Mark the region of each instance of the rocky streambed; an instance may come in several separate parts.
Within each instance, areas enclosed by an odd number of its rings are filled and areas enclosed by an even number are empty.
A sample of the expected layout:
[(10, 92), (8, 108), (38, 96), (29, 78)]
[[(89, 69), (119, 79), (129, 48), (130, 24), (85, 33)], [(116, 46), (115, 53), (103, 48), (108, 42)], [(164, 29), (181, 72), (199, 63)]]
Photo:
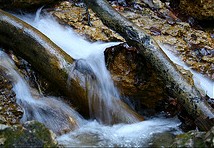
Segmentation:
[[(6, 69), (0, 65), (0, 102), (1, 100), (0, 109), (0, 145), (8, 147), (24, 147), (29, 146), (52, 147), (56, 147), (57, 143), (55, 134), (42, 124), (36, 121), (21, 122), (23, 115), (23, 108), (17, 104), (16, 99), (16, 95), (13, 89), (13, 84), (12, 84), (14, 80), (10, 77), (10, 73), (5, 72)], [(18, 70), (22, 76), (26, 78), (30, 85), (36, 88), (38, 83), (42, 79), (44, 85), (39, 85), (42, 89), (43, 93), (45, 91), (48, 85), (44, 79), (40, 78), (36, 79), (37, 77), (29, 64), (23, 59), (19, 57), (18, 58), (13, 54), (11, 50), (7, 50), (8, 54), (16, 65), (20, 68), (16, 70)], [(6, 62), (2, 59), (1, 59), (0, 64)], [(2, 55), (2, 48), (0, 51)]]
[[(125, 16), (141, 27), (155, 39), (159, 43), (163, 43), (172, 46), (171, 50), (179, 56), (189, 65), (194, 69), (211, 78), (214, 79), (213, 71), (214, 67), (213, 63), (214, 41), (212, 33), (193, 28), (190, 23), (182, 22), (165, 3), (158, 1), (158, 5), (149, 6), (141, 1), (135, 1), (137, 2), (125, 5), (112, 2), (112, 6)], [(116, 85), (120, 88), (126, 102), (132, 104), (134, 109), (143, 114), (142, 108), (153, 108), (145, 115), (150, 115), (163, 110), (171, 116), (180, 115), (181, 120), (186, 124), (186, 130), (195, 129), (195, 124), (190, 120), (186, 120), (191, 117), (188, 114), (186, 117), (181, 105), (177, 104), (177, 100), (167, 95), (164, 87), (161, 81), (151, 69), (144, 59), (138, 55), (136, 49), (125, 44), (121, 44), (121, 45), (107, 49), (105, 52), (106, 62), (108, 68)], [(74, 30), (87, 39), (91, 41), (125, 41), (122, 37), (102, 24), (102, 23), (90, 9), (89, 10), (91, 26), (88, 25), (87, 13), (85, 8), (81, 2), (67, 1), (62, 1), (53, 8), (46, 9), (46, 11), (54, 16), (62, 23), (71, 26)], [(7, 135), (11, 133), (19, 133), (19, 129), (28, 136), (27, 141), (33, 137), (37, 136), (37, 128), (40, 133), (48, 133), (48, 137), (52, 134), (40, 123), (31, 122), (20, 126), (19, 121), (22, 116), (22, 110), (15, 102), (15, 96), (12, 90), (11, 82), (4, 72), (0, 70), (0, 97), (1, 101), (0, 108), (1, 137), (0, 143), (10, 146), (10, 144), (18, 140), (8, 141)], [(179, 136), (173, 146), (213, 146), (212, 140), (213, 138), (213, 128), (209, 133), (197, 133), (194, 131), (190, 132), (183, 136)], [(36, 139), (37, 142), (33, 142), (29, 145), (37, 145), (46, 146), (47, 141), (52, 141), (54, 137), (49, 139), (44, 136), (44, 141), (40, 143), (36, 143), (41, 139)], [(183, 70), (183, 67), (178, 67), (189, 80), (193, 84), (190, 72)], [(48, 83), (44, 82), (45, 80), (39, 81), (46, 84), (40, 88), (44, 89)], [(132, 98), (131, 102), (127, 101), (126, 97)], [(23, 75), (27, 73), (27, 70), (22, 70)], [(213, 104), (212, 99), (208, 99), (212, 106)], [(22, 142), (21, 146), (28, 145), (21, 141)], [(53, 146), (57, 143), (54, 142), (49, 145)], [(39, 83), (34, 81), (34, 86)], [(23, 140), (23, 136), (17, 136)], [(201, 140), (199, 144), (197, 138)], [(32, 131), (36, 128), (36, 132)], [(18, 142), (17, 146), (20, 146)]]
[[(110, 4), (123, 15), (143, 29), (149, 34), (159, 43), (163, 43), (172, 46), (171, 50), (176, 54), (192, 68), (197, 71), (207, 76), (212, 79), (214, 79), (213, 71), (214, 67), (213, 63), (214, 49), (214, 40), (212, 36), (213, 31), (209, 32), (204, 31), (202, 28), (195, 28), (191, 26), (191, 22), (186, 21), (182, 21), (174, 11), (170, 8), (168, 3), (164, 3), (158, 0), (158, 1), (148, 3), (148, 4), (142, 1), (136, 1), (127, 3), (123, 5), (123, 3), (119, 4), (114, 1)], [(91, 25), (92, 26), (88, 26), (88, 22), (86, 10), (82, 2), (77, 3), (65, 1), (58, 4), (54, 10), (50, 11), (57, 19), (63, 23), (67, 24), (74, 28), (75, 31), (84, 36), (88, 39), (92, 41), (114, 41), (116, 40), (120, 41), (124, 41), (124, 39), (110, 29), (106, 28), (93, 11), (89, 10)]]
[(0, 108), (0, 123), (3, 124), (12, 125), (17, 124), (20, 122), (20, 118), (22, 117), (23, 112), (21, 108), (16, 102), (15, 94), (12, 89), (12, 84), (10, 80), (8, 79), (6, 75), (7, 75), (1, 68), (0, 70), (0, 103), (1, 101)]

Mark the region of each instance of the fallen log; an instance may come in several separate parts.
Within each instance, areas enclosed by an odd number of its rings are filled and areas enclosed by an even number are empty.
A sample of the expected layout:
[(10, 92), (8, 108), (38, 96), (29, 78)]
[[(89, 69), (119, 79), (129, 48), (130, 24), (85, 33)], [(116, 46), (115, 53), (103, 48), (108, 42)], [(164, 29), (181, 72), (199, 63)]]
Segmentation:
[[(82, 115), (87, 116), (89, 115), (89, 107), (87, 91), (87, 82), (81, 70), (75, 69), (75, 65), (76, 61), (68, 55), (48, 38), (43, 34), (31, 26), (21, 20), (10, 14), (0, 9), (0, 44), (4, 46), (8, 47), (16, 53), (24, 58), (38, 71), (58, 88), (67, 96), (73, 100), (72, 102), (78, 107), (77, 109)], [(121, 122), (130, 123), (143, 120), (143, 118), (134, 112), (125, 104), (120, 100), (117, 105), (124, 109), (118, 110), (111, 110), (114, 121)], [(136, 120), (130, 120), (130, 117), (126, 116), (128, 115), (134, 117), (132, 118)], [(75, 76), (77, 77), (71, 77), (71, 75)]]
[[(205, 121), (209, 121), (212, 126), (214, 125), (213, 118), (214, 120), (214, 113), (213, 109), (209, 105), (202, 97), (198, 90), (193, 86), (188, 83), (188, 82), (178, 70), (154, 40), (151, 36), (149, 36), (146, 32), (124, 17), (116, 11), (110, 6), (106, 0), (85, 0), (85, 2), (98, 16), (102, 20), (104, 24), (118, 33), (126, 40), (129, 45), (136, 47), (139, 51), (152, 66), (163, 80), (169, 92), (180, 101), (183, 106), (184, 106), (188, 113), (192, 115), (194, 119), (200, 119), (201, 122)], [(205, 126), (196, 121), (196, 125), (202, 130), (208, 130), (212, 127), (208, 125)]]

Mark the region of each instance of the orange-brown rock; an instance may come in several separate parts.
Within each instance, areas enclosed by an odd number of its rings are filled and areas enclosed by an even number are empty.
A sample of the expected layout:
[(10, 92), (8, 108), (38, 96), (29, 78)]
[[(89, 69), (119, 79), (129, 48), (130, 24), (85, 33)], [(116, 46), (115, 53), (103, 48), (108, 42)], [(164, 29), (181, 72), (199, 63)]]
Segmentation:
[(211, 34), (202, 30), (193, 28), (189, 23), (183, 22), (178, 18), (165, 6), (158, 10), (154, 11), (147, 7), (143, 6), (143, 3), (138, 1), (136, 4), (141, 8), (131, 9), (128, 8), (123, 11), (119, 11), (121, 14), (133, 22), (147, 33), (153, 37), (157, 42), (173, 46), (174, 47), (170, 49), (175, 53), (179, 55), (183, 61), (187, 63), (191, 68), (207, 76), (212, 79), (214, 79), (213, 69), (214, 65), (213, 62), (214, 40)]
[(90, 19), (91, 26), (88, 25), (88, 22), (86, 10), (84, 7), (77, 6), (72, 3), (68, 1), (64, 1), (55, 6), (55, 10), (54, 10), (49, 13), (52, 13), (60, 22), (70, 26), (79, 34), (83, 36), (87, 39), (91, 41), (124, 41), (124, 39), (118, 34), (114, 31), (105, 26), (102, 22), (91, 9), (89, 9)]
[(0, 124), (3, 124), (12, 125), (20, 123), (20, 120), (22, 116), (23, 112), (20, 106), (16, 103), (15, 94), (12, 89), (12, 83), (7, 77), (5, 72), (3, 71), (1, 65), (0, 68)]
[(214, 1), (212, 0), (193, 0), (195, 1), (191, 0), (180, 0), (180, 2), (179, 6), (183, 11), (192, 16), (196, 18), (197, 19), (203, 20), (205, 19), (214, 20)]
[(154, 108), (159, 100), (165, 99), (166, 91), (164, 90), (164, 86), (161, 80), (151, 67), (146, 61), (141, 54), (139, 54), (135, 47), (130, 47), (126, 44), (120, 44), (120, 45), (108, 48), (105, 52), (105, 57), (107, 65), (107, 67), (109, 70), (116, 85), (120, 90), (122, 95), (130, 98), (135, 101), (137, 101), (146, 106), (149, 108)]

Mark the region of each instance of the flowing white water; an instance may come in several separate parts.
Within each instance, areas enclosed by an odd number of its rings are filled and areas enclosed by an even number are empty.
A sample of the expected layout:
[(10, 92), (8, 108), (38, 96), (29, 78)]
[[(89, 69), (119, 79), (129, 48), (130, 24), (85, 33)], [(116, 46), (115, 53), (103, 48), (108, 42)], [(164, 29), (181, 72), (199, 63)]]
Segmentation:
[(21, 122), (32, 120), (36, 120), (44, 124), (56, 133), (60, 134), (71, 130), (75, 130), (57, 137), (57, 141), (58, 141), (60, 145), (71, 147), (70, 146), (76, 147), (85, 146), (130, 146), (128, 147), (137, 146), (149, 146), (152, 137), (153, 137), (158, 133), (169, 132), (173, 134), (177, 134), (182, 132), (178, 128), (180, 122), (174, 118), (170, 119), (166, 119), (160, 116), (149, 120), (137, 123), (131, 124), (119, 124), (111, 126), (107, 126), (99, 123), (96, 121), (86, 121), (76, 112), (67, 105), (60, 100), (54, 97), (45, 97), (40, 95), (31, 88), (29, 86), (17, 71), (15, 66), (13, 62), (4, 52), (0, 50), (0, 68), (6, 72), (8, 77), (12, 80), (13, 84), (13, 89), (16, 94), (17, 102), (24, 110), (24, 115)]
[[(100, 121), (104, 121), (110, 123), (112, 122), (111, 112), (108, 110), (116, 110), (119, 106), (115, 103), (120, 97), (119, 93), (117, 89), (114, 85), (110, 75), (105, 65), (104, 56), (104, 50), (108, 47), (113, 46), (119, 44), (119, 42), (103, 43), (99, 42), (91, 43), (85, 40), (81, 37), (76, 34), (71, 28), (60, 25), (54, 18), (49, 15), (41, 16), (40, 13), (40, 9), (35, 16), (29, 15), (22, 16), (18, 16), (23, 20), (36, 28), (47, 36), (67, 53), (72, 57), (77, 60), (76, 65), (79, 68), (84, 68), (80, 69), (84, 73), (90, 73), (96, 77), (96, 82), (92, 81), (89, 82), (91, 87), (89, 88), (88, 92), (90, 112), (91, 112), (91, 117), (93, 117)], [(130, 117), (132, 121), (136, 120), (137, 121), (134, 117)], [(96, 94), (96, 96), (93, 95)]]
[(45, 97), (40, 94), (35, 90), (29, 87), (27, 83), (25, 81), (16, 70), (16, 68), (13, 62), (4, 52), (0, 50), (0, 68), (4, 70), (9, 78), (12, 80), (13, 84), (13, 89), (16, 95), (17, 103), (23, 108), (24, 114), (21, 120), (21, 122), (25, 122), (31, 120), (36, 120), (44, 124), (53, 131), (58, 134), (72, 130), (73, 130), (78, 127), (82, 124), (84, 123), (84, 121), (80, 115), (74, 110), (64, 103), (57, 98), (55, 97)]
[[(32, 118), (44, 123), (47, 126), (56, 132), (64, 129), (64, 125), (66, 128), (68, 124), (64, 124), (68, 116), (73, 117), (77, 122), (79, 127), (70, 133), (59, 136), (57, 139), (59, 143), (65, 146), (121, 146), (149, 146), (149, 142), (154, 135), (154, 134), (166, 132), (174, 133), (179, 132), (178, 125), (181, 123), (176, 119), (167, 119), (160, 117), (155, 117), (146, 121), (132, 124), (119, 124), (111, 126), (107, 126), (97, 122), (98, 121), (86, 121), (80, 117), (77, 113), (63, 103), (63, 102), (52, 97), (44, 97), (32, 96), (29, 87), (14, 69), (13, 62), (2, 52), (0, 52), (1, 59), (0, 60), (1, 66), (5, 68), (15, 82), (14, 83), (14, 90), (17, 96), (18, 102), (23, 105), (25, 116), (24, 114), (23, 120), (32, 120)], [(105, 67), (103, 51), (107, 47), (114, 45), (119, 43), (90, 43), (82, 39), (73, 32), (70, 28), (59, 25), (51, 16), (44, 16), (39, 19), (38, 14), (35, 20), (34, 17), (30, 15), (20, 17), (27, 22), (31, 24), (44, 33), (59, 46), (73, 57), (89, 64), (90, 68), (97, 73), (96, 76), (99, 80), (99, 85), (96, 87), (100, 87), (100, 91), (107, 89), (107, 92), (104, 91), (103, 95), (112, 95), (116, 98), (119, 98), (119, 94), (114, 86), (109, 74)], [(111, 100), (106, 102), (106, 103), (115, 107)], [(104, 97), (104, 99), (108, 99), (110, 97)]]
[[(180, 131), (175, 128), (179, 125), (179, 121), (175, 119), (166, 119), (159, 117), (160, 118), (156, 118), (141, 122), (132, 124), (119, 124), (112, 126), (105, 126), (95, 121), (93, 121), (89, 122), (80, 128), (74, 131), (67, 134), (61, 136), (57, 138), (58, 142), (66, 146), (80, 147), (81, 146), (88, 146), (111, 147), (148, 147), (150, 144), (151, 138), (153, 138), (157, 133), (170, 132), (174, 134), (182, 133)], [(160, 146), (165, 144), (161, 143)]]

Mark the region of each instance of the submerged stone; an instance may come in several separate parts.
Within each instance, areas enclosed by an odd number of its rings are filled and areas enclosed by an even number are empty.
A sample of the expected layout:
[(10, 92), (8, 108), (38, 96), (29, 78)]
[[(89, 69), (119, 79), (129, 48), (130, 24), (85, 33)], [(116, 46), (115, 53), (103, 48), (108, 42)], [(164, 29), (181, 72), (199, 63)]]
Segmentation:
[(214, 145), (214, 127), (212, 127), (211, 130), (206, 133), (207, 132), (191, 131), (190, 131), (186, 133), (178, 135), (175, 139), (172, 145), (172, 147), (213, 147)]
[(175, 137), (176, 136), (170, 133), (166, 132), (165, 133), (161, 133), (157, 134), (154, 135), (154, 139), (153, 137), (152, 140), (149, 144), (150, 147), (168, 147), (172, 144)]

